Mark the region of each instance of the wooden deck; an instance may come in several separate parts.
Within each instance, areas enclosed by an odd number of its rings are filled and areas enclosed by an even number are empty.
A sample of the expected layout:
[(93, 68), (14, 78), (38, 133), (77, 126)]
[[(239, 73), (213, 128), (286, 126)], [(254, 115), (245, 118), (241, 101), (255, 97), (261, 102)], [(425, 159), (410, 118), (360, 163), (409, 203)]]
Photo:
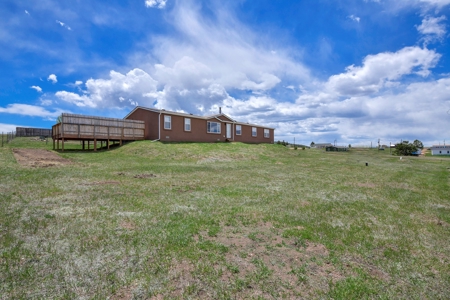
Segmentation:
[(119, 142), (121, 146), (123, 141), (127, 141), (144, 140), (144, 131), (145, 125), (143, 121), (99, 117), (62, 113), (61, 122), (52, 126), (53, 149), (60, 150), (59, 141), (62, 141), (61, 150), (64, 151), (64, 141), (71, 140), (77, 140), (82, 141), (83, 151), (85, 148), (85, 144), (87, 141), (88, 149), (90, 149), (90, 142), (93, 141), (93, 150), (97, 152), (97, 142), (105, 142), (109, 150), (111, 141), (112, 143)]

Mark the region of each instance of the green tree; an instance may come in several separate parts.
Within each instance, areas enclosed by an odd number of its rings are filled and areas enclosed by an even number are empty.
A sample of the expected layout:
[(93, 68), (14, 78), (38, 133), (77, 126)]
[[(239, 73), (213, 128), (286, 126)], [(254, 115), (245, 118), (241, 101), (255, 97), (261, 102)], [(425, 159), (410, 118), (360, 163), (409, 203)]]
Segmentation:
[(403, 143), (405, 142), (397, 144), (396, 144), (394, 152), (394, 154), (398, 155), (407, 156), (414, 155), (412, 154), (418, 150), (418, 148), (414, 144), (410, 143)]
[(413, 145), (415, 145), (418, 149), (422, 149), (424, 148), (423, 143), (419, 140), (415, 139), (417, 140), (414, 140)]
[(310, 145), (310, 147), (314, 147), (315, 145), (316, 144), (312, 141)]

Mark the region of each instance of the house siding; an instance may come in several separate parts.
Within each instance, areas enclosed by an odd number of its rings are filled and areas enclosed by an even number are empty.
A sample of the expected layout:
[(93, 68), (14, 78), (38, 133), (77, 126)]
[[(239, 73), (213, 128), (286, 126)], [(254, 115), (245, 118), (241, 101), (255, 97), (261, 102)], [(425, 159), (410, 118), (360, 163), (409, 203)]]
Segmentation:
[[(158, 123), (159, 113), (155, 112), (138, 109), (131, 113), (126, 119), (137, 120), (144, 121), (145, 127), (145, 134), (144, 138), (147, 140), (154, 140), (158, 139)], [(162, 125), (164, 121), (162, 116), (161, 115), (162, 123)]]
[[(161, 111), (161, 116), (159, 119), (159, 111), (155, 112), (147, 109), (138, 108), (128, 115), (126, 119), (140, 120), (145, 122), (145, 139), (154, 140), (159, 139), (159, 127), (161, 131), (160, 140), (164, 142), (217, 142), (234, 141), (248, 143), (274, 143), (274, 129), (264, 127), (260, 127), (250, 124), (238, 123), (242, 128), (242, 135), (236, 135), (236, 123), (225, 115), (221, 115), (209, 118), (203, 118), (193, 115), (182, 115), (172, 114), (166, 111)], [(220, 123), (221, 133), (207, 133), (207, 121)], [(171, 116), (171, 129), (164, 129), (164, 115)], [(191, 118), (191, 131), (185, 131), (184, 122), (185, 118)], [(231, 138), (226, 138), (226, 123), (231, 124)], [(264, 129), (269, 129), (270, 134), (269, 138), (264, 138)], [(252, 136), (252, 126), (257, 128), (257, 137)]]
[[(251, 143), (273, 143), (274, 141), (274, 130), (269, 128), (259, 127), (253, 125), (239, 124), (234, 124), (233, 128), (235, 134), (236, 130), (236, 125), (241, 125), (242, 133), (241, 135), (235, 135), (234, 137), (234, 141), (238, 142)], [(264, 129), (269, 129), (269, 138), (265, 138), (264, 135)], [(257, 133), (256, 137), (252, 136), (252, 127), (256, 127)]]

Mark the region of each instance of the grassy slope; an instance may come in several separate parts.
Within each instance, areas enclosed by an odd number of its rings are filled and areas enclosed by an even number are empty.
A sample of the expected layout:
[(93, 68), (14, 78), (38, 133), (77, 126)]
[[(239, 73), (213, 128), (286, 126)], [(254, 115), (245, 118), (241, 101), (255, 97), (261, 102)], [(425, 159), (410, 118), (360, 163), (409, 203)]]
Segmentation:
[(60, 155), (74, 161), (72, 165), (56, 168), (29, 169), (18, 166), (11, 152), (12, 147), (51, 149), (51, 143), (31, 142), (25, 138), (18, 138), (0, 150), (0, 298), (96, 298), (131, 296), (146, 298), (159, 295), (169, 298), (255, 298), (332, 297), (337, 299), (360, 298), (446, 298), (450, 289), (450, 214), (449, 161), (430, 158), (400, 158), (368, 149), (353, 150), (349, 153), (327, 153), (316, 150), (291, 150), (278, 145), (212, 144), (166, 144), (143, 141), (132, 143), (110, 151), (90, 152), (65, 152)]

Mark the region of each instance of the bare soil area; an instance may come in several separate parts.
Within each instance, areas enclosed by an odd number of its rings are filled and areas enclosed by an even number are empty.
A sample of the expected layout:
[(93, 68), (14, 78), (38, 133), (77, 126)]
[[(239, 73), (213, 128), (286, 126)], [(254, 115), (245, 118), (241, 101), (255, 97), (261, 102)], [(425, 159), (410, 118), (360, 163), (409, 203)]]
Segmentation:
[(65, 159), (61, 157), (57, 154), (51, 151), (40, 149), (13, 149), (13, 153), (15, 157), (17, 162), (21, 165), (27, 167), (46, 167), (66, 165), (73, 163), (69, 160)]

